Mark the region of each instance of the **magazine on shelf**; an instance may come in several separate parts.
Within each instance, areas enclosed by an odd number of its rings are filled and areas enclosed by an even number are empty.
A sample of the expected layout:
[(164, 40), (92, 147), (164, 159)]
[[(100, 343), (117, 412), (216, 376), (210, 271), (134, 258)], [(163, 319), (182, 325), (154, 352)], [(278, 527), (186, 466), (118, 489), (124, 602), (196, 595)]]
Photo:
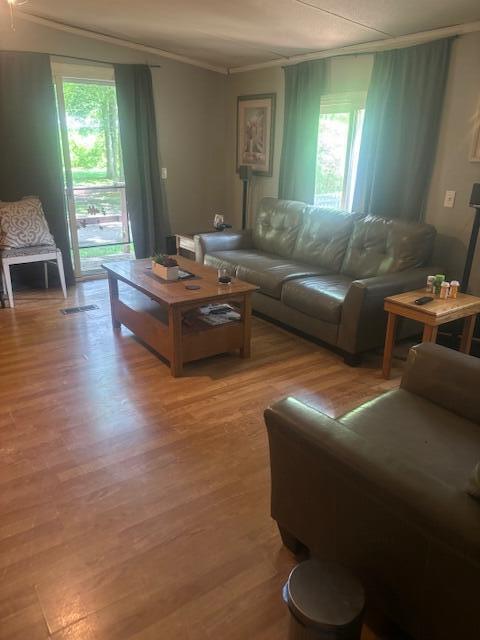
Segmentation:
[(199, 312), (201, 320), (213, 326), (217, 326), (231, 322), (240, 320), (240, 313), (234, 309), (231, 305), (225, 304), (210, 304), (199, 308)]

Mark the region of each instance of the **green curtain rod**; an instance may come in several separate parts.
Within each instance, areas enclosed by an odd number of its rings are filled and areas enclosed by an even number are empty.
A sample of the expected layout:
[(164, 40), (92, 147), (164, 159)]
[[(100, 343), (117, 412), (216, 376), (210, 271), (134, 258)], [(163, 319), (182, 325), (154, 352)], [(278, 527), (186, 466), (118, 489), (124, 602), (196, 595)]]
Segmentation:
[[(89, 58), (66, 55), (57, 53), (39, 52), (26, 51), (2, 50), (0, 53), (47, 53), (45, 54), (51, 57), (64, 58), (75, 60), (90, 62), (107, 65), (122, 64), (109, 61), (95, 59)], [(153, 68), (162, 68), (162, 65), (154, 64), (150, 64), (146, 63), (146, 66)], [(126, 64), (133, 64), (131, 63), (123, 63)]]

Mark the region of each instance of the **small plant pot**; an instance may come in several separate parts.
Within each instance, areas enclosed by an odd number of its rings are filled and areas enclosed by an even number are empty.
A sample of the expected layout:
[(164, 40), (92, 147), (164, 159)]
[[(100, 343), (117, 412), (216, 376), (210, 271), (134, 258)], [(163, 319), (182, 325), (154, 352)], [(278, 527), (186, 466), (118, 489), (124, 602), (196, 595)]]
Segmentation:
[(154, 274), (163, 279), (169, 281), (173, 281), (179, 278), (179, 266), (170, 267), (166, 267), (156, 262), (152, 261), (152, 270)]

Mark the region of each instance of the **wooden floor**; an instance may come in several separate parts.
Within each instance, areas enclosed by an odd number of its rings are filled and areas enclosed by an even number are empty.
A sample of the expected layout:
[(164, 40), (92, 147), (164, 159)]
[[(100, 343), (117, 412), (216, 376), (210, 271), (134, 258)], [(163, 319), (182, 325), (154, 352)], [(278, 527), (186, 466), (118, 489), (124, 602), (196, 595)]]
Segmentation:
[[(292, 394), (335, 416), (398, 384), (398, 368), (388, 383), (380, 377), (380, 357), (373, 357), (357, 370), (345, 366), (339, 356), (256, 318), (253, 323), (252, 359), (248, 362), (229, 354), (186, 366), (184, 378), (172, 379), (168, 367), (124, 329), (117, 337), (111, 330), (106, 281), (81, 283), (65, 302), (56, 290), (18, 293), (16, 309), (0, 310), (0, 638), (28, 640), (161, 640), (285, 640), (288, 616), (279, 592), (295, 560), (282, 546), (269, 513), (268, 449), (262, 413), (266, 406), (284, 396)], [(60, 315), (60, 307), (96, 303), (100, 309), (71, 316)], [(365, 628), (362, 640), (378, 637)]]

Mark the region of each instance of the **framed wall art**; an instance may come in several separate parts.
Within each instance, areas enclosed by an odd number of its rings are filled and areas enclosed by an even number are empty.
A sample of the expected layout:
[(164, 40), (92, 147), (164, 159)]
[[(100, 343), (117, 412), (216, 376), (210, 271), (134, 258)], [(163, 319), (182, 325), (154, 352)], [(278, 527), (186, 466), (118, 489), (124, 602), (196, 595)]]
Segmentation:
[(469, 160), (472, 162), (480, 162), (480, 104), (479, 104), (475, 115), (473, 131), (473, 137), (471, 151)]
[(273, 171), (274, 123), (276, 93), (256, 95), (239, 96), (237, 104), (237, 172), (240, 165), (247, 165), (251, 167), (254, 174), (261, 176), (271, 176)]

